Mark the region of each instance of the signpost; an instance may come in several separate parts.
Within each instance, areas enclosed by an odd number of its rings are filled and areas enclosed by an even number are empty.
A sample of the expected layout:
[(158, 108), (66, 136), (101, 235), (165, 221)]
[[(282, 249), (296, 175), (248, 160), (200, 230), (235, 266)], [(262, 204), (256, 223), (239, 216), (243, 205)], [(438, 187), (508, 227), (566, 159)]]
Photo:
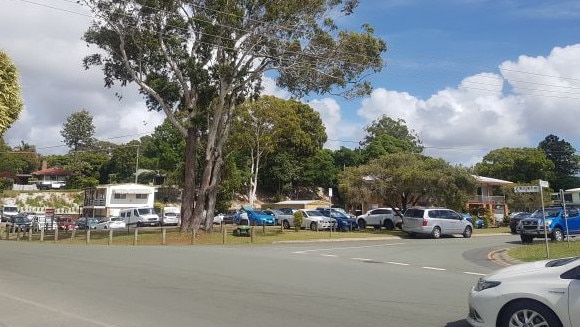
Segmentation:
[[(541, 202), (542, 206), (542, 222), (544, 231), (544, 235), (546, 247), (547, 258), (549, 258), (549, 249), (547, 233), (547, 227), (545, 221), (545, 209), (543, 195), (543, 188), (548, 188), (549, 186), (548, 181), (539, 180), (539, 185), (535, 185), (519, 186), (514, 187), (514, 191), (517, 193), (540, 193)], [(562, 196), (563, 199), (563, 193)], [(565, 207), (564, 210), (565, 212)]]

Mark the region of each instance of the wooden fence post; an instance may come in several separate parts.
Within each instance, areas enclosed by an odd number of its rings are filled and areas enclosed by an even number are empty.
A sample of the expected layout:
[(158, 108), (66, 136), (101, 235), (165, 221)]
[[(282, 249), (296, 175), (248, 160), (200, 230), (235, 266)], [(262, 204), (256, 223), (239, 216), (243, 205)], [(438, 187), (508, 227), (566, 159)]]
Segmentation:
[(162, 227), (162, 245), (166, 245), (166, 227)]
[(137, 245), (138, 239), (138, 231), (139, 227), (135, 227), (134, 232), (134, 234), (133, 245)]
[(110, 230), (109, 228), (109, 232), (108, 245), (111, 245), (113, 242), (113, 229), (111, 228)]
[(40, 229), (40, 242), (43, 242), (44, 240), (44, 236), (45, 232), (44, 229)]

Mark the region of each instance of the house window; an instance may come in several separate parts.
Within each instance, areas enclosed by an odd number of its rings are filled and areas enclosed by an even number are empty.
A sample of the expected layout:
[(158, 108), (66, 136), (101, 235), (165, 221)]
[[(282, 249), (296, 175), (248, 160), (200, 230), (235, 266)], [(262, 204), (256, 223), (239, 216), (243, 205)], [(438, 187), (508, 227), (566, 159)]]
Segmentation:
[(147, 199), (148, 197), (148, 195), (146, 194), (136, 194), (136, 199)]
[(114, 199), (126, 199), (126, 194), (115, 193), (114, 195)]

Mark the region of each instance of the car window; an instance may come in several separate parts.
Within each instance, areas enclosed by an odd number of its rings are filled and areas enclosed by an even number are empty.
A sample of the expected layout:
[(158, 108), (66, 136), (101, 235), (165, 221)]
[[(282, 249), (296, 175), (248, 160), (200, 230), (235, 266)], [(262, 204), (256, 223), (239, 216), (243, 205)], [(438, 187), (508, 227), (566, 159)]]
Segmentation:
[(429, 210), (428, 213), (428, 217), (431, 218), (444, 218), (442, 217), (441, 217), (440, 210)]
[(416, 218), (423, 218), (424, 212), (424, 210), (422, 209), (407, 209), (404, 214), (405, 217)]
[(566, 209), (568, 216), (569, 217), (574, 217), (579, 215), (579, 212), (577, 208), (567, 208), (567, 211)]

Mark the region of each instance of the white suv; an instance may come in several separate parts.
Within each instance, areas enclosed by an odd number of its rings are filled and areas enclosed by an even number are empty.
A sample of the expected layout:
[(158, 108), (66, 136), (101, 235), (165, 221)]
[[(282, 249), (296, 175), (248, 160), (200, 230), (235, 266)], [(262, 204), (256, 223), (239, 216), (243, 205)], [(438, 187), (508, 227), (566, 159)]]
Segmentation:
[(408, 208), (403, 215), (403, 224), (402, 229), (410, 235), (421, 234), (427, 234), (434, 238), (438, 238), (442, 235), (461, 234), (466, 238), (471, 237), (473, 229), (472, 223), (456, 212), (450, 209), (442, 208)]
[(376, 229), (381, 229), (379, 228), (384, 227), (388, 230), (394, 230), (396, 227), (401, 228), (402, 222), (400, 215), (391, 208), (377, 208), (368, 211), (364, 214), (357, 217), (357, 221), (360, 230), (364, 230), (368, 226), (372, 226)]

